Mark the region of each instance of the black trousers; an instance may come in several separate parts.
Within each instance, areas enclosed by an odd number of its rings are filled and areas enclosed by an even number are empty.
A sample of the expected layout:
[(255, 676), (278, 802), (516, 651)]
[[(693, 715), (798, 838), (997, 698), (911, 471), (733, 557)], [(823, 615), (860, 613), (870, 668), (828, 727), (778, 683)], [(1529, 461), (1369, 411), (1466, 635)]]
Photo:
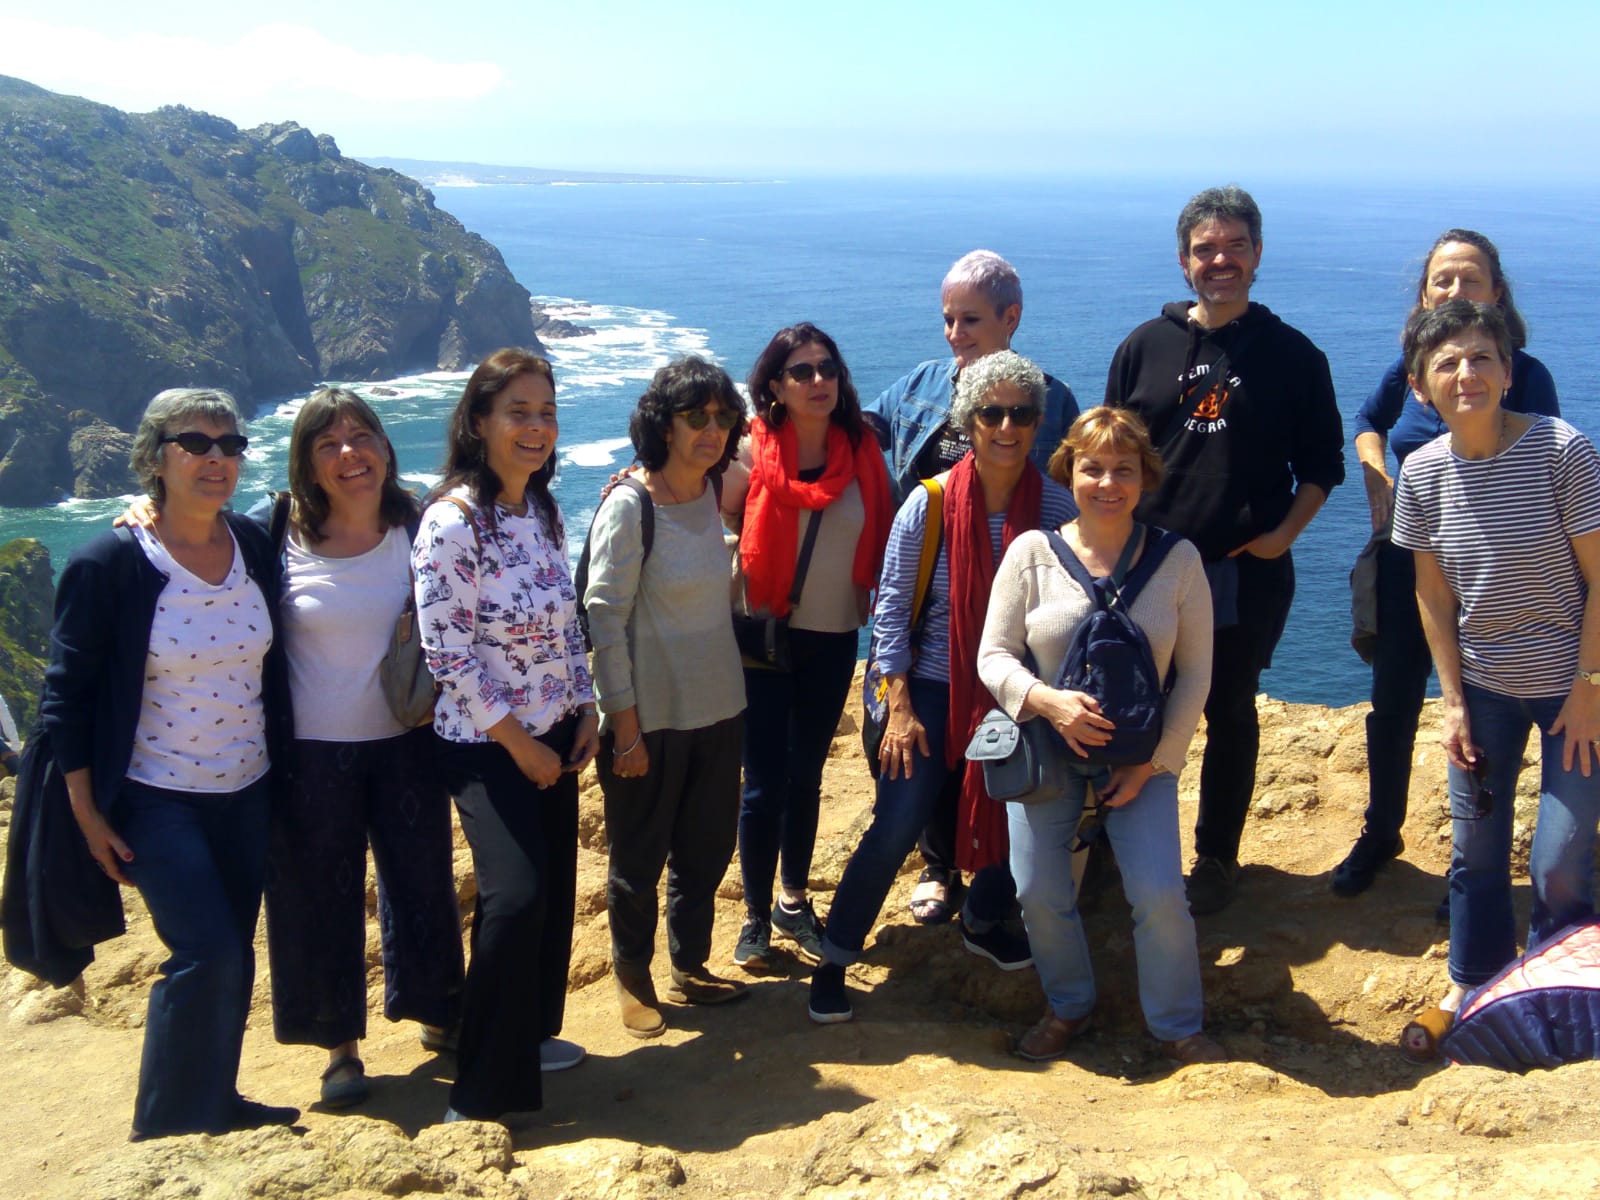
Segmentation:
[(657, 888), (664, 866), (667, 871), (667, 926), (671, 964), (685, 971), (703, 966), (710, 954), (716, 889), (730, 863), (736, 840), (739, 809), (743, 715), (696, 730), (655, 730), (643, 735), (650, 766), (644, 777), (620, 778), (613, 769), (614, 737), (605, 736), (598, 762), (610, 846), (607, 893), (614, 965), (620, 974), (647, 975), (653, 953), (658, 914)]
[[(540, 1042), (561, 1030), (571, 952), (576, 875), (578, 791), (576, 774), (565, 771), (553, 786), (543, 790), (524, 777), (508, 753), (496, 743), (466, 745), (441, 741), (441, 763), (472, 853), (478, 891), (471, 932), (471, 954), (466, 977), (456, 1079), (449, 1105), (464, 1116), (481, 1120), (542, 1107)], [(573, 745), (578, 721), (574, 714), (538, 739), (565, 759)]]
[(1196, 855), (1236, 861), (1255, 781), (1260, 734), (1255, 698), (1287, 619), (1294, 592), (1294, 572), (1290, 553), (1270, 561), (1239, 555), (1238, 624), (1214, 630), (1212, 684), (1205, 708), (1207, 739), (1201, 768), (1199, 809), (1195, 833)]
[(367, 1035), (366, 866), (369, 841), (376, 866), (387, 1018), (451, 1027), (459, 1018), (464, 971), (457, 901), (453, 879), (449, 797), (437, 769), (438, 738), (423, 727), (391, 738), (361, 742), (295, 741), (291, 787), (275, 803), (270, 827), (266, 903), (275, 1036), (279, 1042), (333, 1048)]

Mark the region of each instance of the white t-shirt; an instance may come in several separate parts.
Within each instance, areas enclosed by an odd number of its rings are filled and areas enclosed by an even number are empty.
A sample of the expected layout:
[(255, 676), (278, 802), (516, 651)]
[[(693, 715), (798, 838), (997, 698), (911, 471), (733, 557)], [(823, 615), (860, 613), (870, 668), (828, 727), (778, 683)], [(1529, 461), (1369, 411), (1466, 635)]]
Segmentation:
[(262, 694), (263, 661), (272, 641), (272, 628), (263, 593), (245, 571), (242, 553), (235, 541), (230, 571), (220, 584), (209, 584), (177, 563), (151, 530), (134, 529), (142, 551), (168, 580), (158, 599), (149, 639), (139, 722), (127, 778), (153, 787), (199, 793), (230, 793), (241, 789), (265, 775), (269, 765)]
[(280, 608), (288, 661), (297, 739), (352, 742), (390, 738), (406, 731), (387, 707), (378, 679), (378, 670), (410, 587), (410, 542), (404, 527), (396, 526), (371, 550), (353, 557), (329, 558), (298, 544), (294, 535), (285, 544), (285, 589)]

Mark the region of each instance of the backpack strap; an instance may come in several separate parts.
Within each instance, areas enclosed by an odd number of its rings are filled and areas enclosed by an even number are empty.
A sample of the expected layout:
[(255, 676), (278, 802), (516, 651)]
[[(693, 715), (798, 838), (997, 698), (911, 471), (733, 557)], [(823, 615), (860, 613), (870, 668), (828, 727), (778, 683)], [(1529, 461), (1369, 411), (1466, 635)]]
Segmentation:
[[(640, 504), (640, 533), (642, 548), (640, 567), (641, 572), (652, 551), (655, 526), (654, 503), (644, 482), (631, 475), (626, 475), (618, 479), (614, 487), (626, 486), (637, 494)], [(587, 619), (584, 606), (591, 565), (593, 531), (599, 512), (598, 506), (584, 541), (573, 576), (573, 580), (580, 620), (586, 643), (589, 638)]]
[(472, 534), (476, 553), (481, 558), (482, 552), (482, 543), (473, 509), (465, 500), (454, 496), (444, 496), (443, 500), (456, 506), (464, 516), (467, 526)]
[[(1087, 594), (1097, 608), (1102, 604), (1101, 592), (1096, 588), (1094, 578), (1058, 531), (1046, 529), (1042, 531), (1045, 535), (1048, 543), (1063, 567)], [(1135, 539), (1129, 538), (1130, 546)]]
[(291, 492), (284, 490), (274, 494), (274, 502), (268, 526), (269, 543), (272, 548), (273, 554), (279, 557), (283, 555), (286, 541), (291, 503)]
[(915, 629), (920, 624), (943, 537), (942, 518), (943, 487), (936, 477), (920, 481), (927, 492), (927, 513), (913, 596), (911, 627)]

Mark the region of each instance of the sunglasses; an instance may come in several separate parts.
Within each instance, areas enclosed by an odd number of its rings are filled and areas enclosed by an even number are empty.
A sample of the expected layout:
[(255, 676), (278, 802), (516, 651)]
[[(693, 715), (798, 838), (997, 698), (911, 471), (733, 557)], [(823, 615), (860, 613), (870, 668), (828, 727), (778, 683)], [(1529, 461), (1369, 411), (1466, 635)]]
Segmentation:
[(237, 457), (248, 447), (248, 438), (235, 432), (214, 437), (198, 431), (187, 431), (176, 435), (164, 435), (159, 440), (160, 444), (176, 443), (187, 453), (196, 457), (208, 455), (214, 445), (225, 457)]
[(1489, 769), (1486, 755), (1480, 749), (1476, 760), (1469, 773), (1469, 794), (1473, 804), (1473, 817), (1457, 819), (1482, 820), (1490, 816), (1494, 810), (1495, 796), (1488, 784), (1488, 775)]
[(823, 359), (814, 364), (806, 362), (798, 363), (783, 368), (780, 374), (786, 375), (795, 382), (801, 384), (808, 384), (818, 377), (825, 381), (835, 380), (840, 372), (840, 365), (832, 359)]
[(730, 408), (719, 408), (714, 415), (704, 408), (678, 411), (675, 415), (685, 422), (692, 431), (703, 431), (714, 418), (719, 430), (730, 431), (737, 425), (741, 414), (737, 411)]
[(988, 428), (999, 428), (1008, 415), (1014, 428), (1030, 427), (1036, 424), (1040, 415), (1040, 410), (1032, 405), (1016, 406), (987, 405), (976, 408), (974, 415), (978, 422)]

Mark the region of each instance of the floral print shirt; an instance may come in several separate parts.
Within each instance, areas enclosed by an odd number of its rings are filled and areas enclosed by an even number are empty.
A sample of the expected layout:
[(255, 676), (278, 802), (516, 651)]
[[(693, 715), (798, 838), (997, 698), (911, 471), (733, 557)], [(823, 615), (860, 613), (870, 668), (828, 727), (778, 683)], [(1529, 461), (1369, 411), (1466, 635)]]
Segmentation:
[(531, 735), (542, 735), (580, 705), (593, 702), (593, 688), (577, 614), (577, 600), (568, 565), (565, 532), (558, 513), (554, 538), (547, 533), (536, 505), (522, 518), (497, 505), (494, 530), (464, 489), (457, 489), (474, 514), (471, 527), (459, 506), (444, 499), (426, 508), (412, 554), (422, 644), (429, 669), (442, 686), (432, 727), (440, 736), (457, 743), (489, 742), (486, 730), (512, 714)]

